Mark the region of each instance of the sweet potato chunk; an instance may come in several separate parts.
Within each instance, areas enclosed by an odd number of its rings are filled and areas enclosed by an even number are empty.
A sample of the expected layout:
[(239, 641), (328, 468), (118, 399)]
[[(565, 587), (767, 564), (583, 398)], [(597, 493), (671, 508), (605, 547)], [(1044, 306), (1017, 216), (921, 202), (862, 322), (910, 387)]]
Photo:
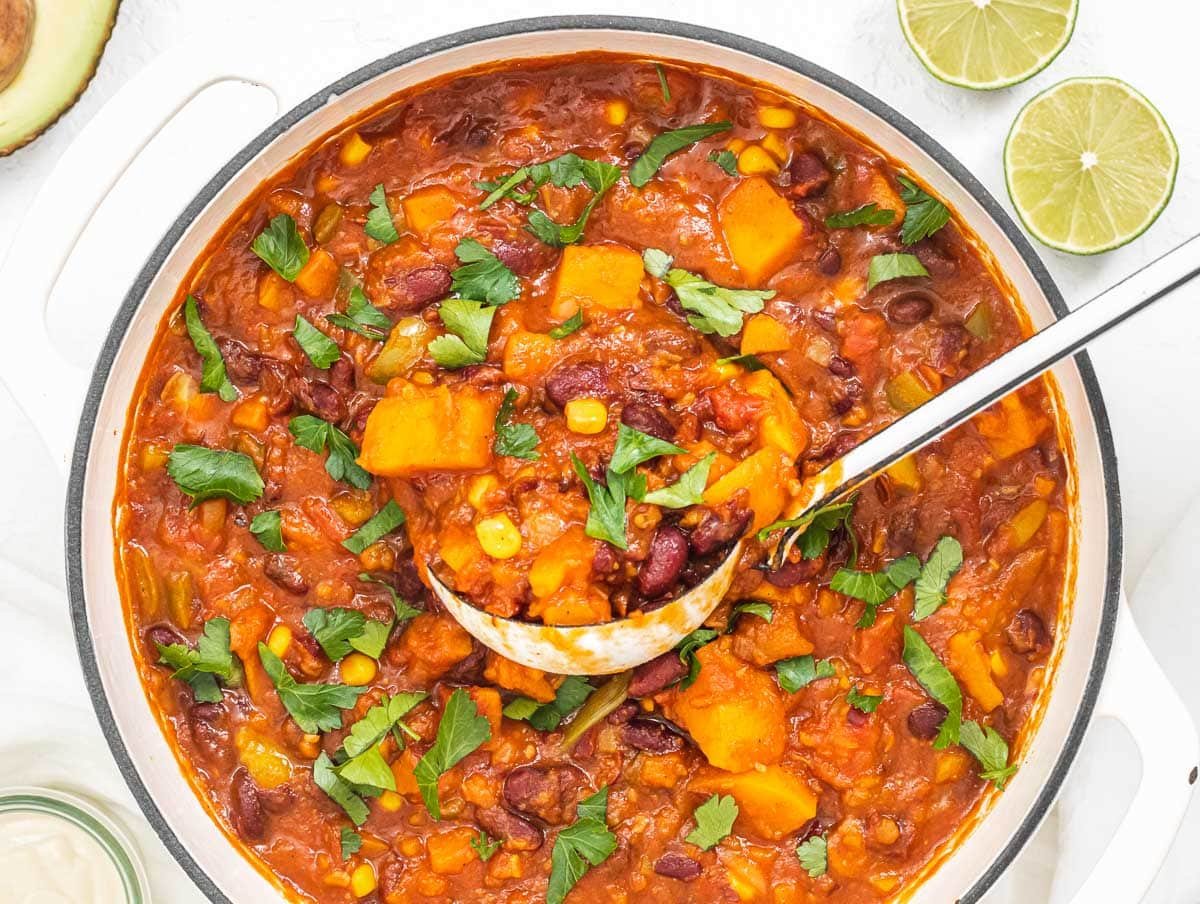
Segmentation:
[(740, 348), (741, 354), (751, 354), (781, 352), (790, 349), (791, 340), (786, 327), (767, 313), (758, 313), (746, 320), (741, 339)]
[(307, 262), (297, 275), (293, 284), (309, 297), (321, 297), (332, 296), (338, 282), (339, 265), (332, 255), (322, 249), (317, 249), (311, 253)]
[(765, 446), (775, 445), (794, 460), (807, 448), (809, 440), (809, 429), (796, 410), (782, 384), (770, 371), (762, 370), (749, 374), (744, 381), (745, 388), (751, 394), (767, 400), (771, 406), (769, 411), (760, 422), (760, 439)]
[(696, 681), (688, 689), (675, 692), (667, 708), (669, 716), (689, 732), (712, 765), (731, 772), (742, 772), (756, 768), (756, 764), (772, 764), (779, 760), (785, 749), (787, 720), (782, 693), (773, 679), (766, 672), (748, 665), (730, 652), (731, 638), (726, 637), (701, 648), (696, 654), (701, 668)]
[(719, 208), (719, 216), (726, 243), (733, 258), (749, 282), (760, 283), (780, 268), (794, 254), (805, 234), (804, 224), (795, 214), (790, 204), (775, 191), (767, 180), (761, 177), (744, 178), (722, 201)]
[(1003, 703), (1003, 694), (992, 679), (988, 657), (979, 639), (979, 631), (967, 631), (955, 634), (949, 639), (947, 666), (963, 684), (968, 692), (985, 711), (990, 712)]
[(741, 490), (747, 490), (749, 506), (754, 513), (753, 530), (758, 530), (775, 520), (782, 510), (787, 497), (780, 487), (791, 462), (786, 453), (771, 445), (754, 453), (708, 487), (704, 493), (704, 502), (710, 506), (721, 506)]
[(571, 245), (565, 248), (556, 273), (551, 313), (556, 319), (565, 320), (574, 315), (580, 308), (595, 305), (614, 310), (632, 309), (638, 305), (640, 286), (644, 272), (641, 257), (634, 251), (621, 245), (605, 244), (601, 245)]
[(488, 681), (525, 696), (544, 703), (555, 699), (555, 690), (548, 680), (545, 672), (512, 661), (489, 650), (484, 676)]
[(703, 775), (691, 785), (692, 789), (705, 793), (732, 794), (739, 807), (738, 824), (767, 839), (777, 840), (798, 830), (816, 814), (817, 798), (811, 789), (796, 775), (777, 765), (770, 765), (761, 770), (756, 769), (734, 774), (715, 772)]
[(1005, 459), (1035, 445), (1048, 423), (1044, 419), (1034, 416), (1015, 393), (1002, 399), (999, 403), (976, 416), (974, 423), (981, 434), (987, 439), (994, 454), (1001, 459)]
[(739, 617), (733, 637), (733, 650), (740, 657), (753, 664), (764, 668), (780, 660), (810, 654), (814, 649), (812, 642), (801, 632), (795, 609), (785, 604), (774, 607), (772, 621), (768, 622), (756, 615), (744, 614)]
[(457, 197), (447, 189), (441, 186), (432, 186), (416, 191), (403, 199), (402, 205), (407, 225), (415, 232), (423, 238), (436, 226), (450, 219), (462, 205)]
[(425, 471), (457, 471), (486, 467), (492, 460), (492, 438), (499, 401), (494, 394), (484, 394), (471, 387), (421, 386), (406, 383), (398, 394), (381, 399), (368, 417), (359, 464), (372, 473), (384, 476), (405, 476)]
[(547, 334), (518, 330), (507, 338), (503, 354), (503, 371), (508, 378), (521, 380), (531, 377), (540, 377), (546, 374), (559, 360), (558, 342)]

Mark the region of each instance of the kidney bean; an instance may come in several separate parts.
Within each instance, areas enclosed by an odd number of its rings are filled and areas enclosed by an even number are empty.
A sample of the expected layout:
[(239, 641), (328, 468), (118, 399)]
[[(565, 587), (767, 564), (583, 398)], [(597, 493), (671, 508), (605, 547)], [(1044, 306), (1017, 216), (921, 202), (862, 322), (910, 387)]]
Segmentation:
[(941, 725), (948, 713), (947, 709), (939, 703), (931, 701), (920, 705), (911, 710), (907, 718), (907, 723), (910, 733), (915, 737), (922, 740), (931, 740), (937, 736)]
[(314, 415), (332, 423), (341, 421), (346, 415), (346, 405), (340, 393), (328, 383), (321, 380), (304, 378), (297, 376), (288, 381), (287, 385), (299, 406)]
[(298, 595), (306, 594), (310, 586), (305, 578), (299, 573), (296, 567), (298, 563), (294, 557), (282, 554), (273, 554), (265, 558), (263, 564), (264, 575), (274, 583), (289, 592)]
[(620, 561), (616, 552), (607, 544), (598, 544), (593, 557), (591, 570), (594, 575), (601, 577), (611, 576), (618, 571)]
[(635, 749), (656, 754), (660, 754), (677, 751), (683, 749), (683, 738), (661, 721), (647, 718), (634, 718), (624, 725), (622, 732), (622, 738), (626, 744)]
[(561, 364), (552, 370), (545, 381), (545, 391), (548, 398), (560, 408), (565, 407), (566, 403), (575, 399), (588, 397), (606, 399), (612, 395), (608, 382), (609, 372), (607, 365), (594, 361), (578, 361)]
[(919, 322), (929, 317), (935, 307), (930, 293), (919, 291), (901, 293), (886, 304), (884, 311), (885, 315), (890, 322), (899, 325), (911, 325)]
[(628, 722), (640, 712), (640, 706), (631, 700), (626, 700), (619, 705), (613, 712), (609, 714), (606, 720), (609, 723), (615, 725), (622, 725)]
[(404, 282), (409, 298), (409, 304), (405, 310), (409, 312), (418, 310), (435, 301), (442, 299), (450, 292), (452, 281), (449, 269), (441, 265), (433, 265), (412, 270), (405, 275)]
[(957, 275), (959, 267), (956, 260), (930, 241), (926, 240), (918, 243), (911, 250), (932, 276), (947, 278)]
[(266, 817), (257, 787), (245, 768), (238, 768), (231, 777), (231, 821), (241, 837), (247, 840), (257, 840), (264, 836)]
[(681, 662), (678, 654), (674, 650), (670, 650), (634, 669), (628, 692), (631, 697), (645, 697), (655, 694), (680, 680), (688, 672), (688, 667)]
[(842, 378), (848, 378), (854, 376), (856, 369), (854, 364), (850, 360), (838, 355), (833, 355), (828, 365), (828, 370), (835, 376)]
[(674, 440), (676, 433), (675, 425), (660, 411), (653, 406), (644, 402), (634, 400), (626, 403), (621, 411), (621, 422), (630, 427), (657, 438), (669, 442)]
[(837, 248), (830, 246), (822, 253), (817, 262), (818, 269), (822, 274), (830, 276), (835, 275), (841, 270), (842, 260), (840, 253)]
[(493, 243), (491, 249), (498, 259), (518, 276), (529, 276), (544, 262), (543, 253), (531, 243), (515, 242), (498, 237)]
[(516, 851), (533, 851), (541, 847), (544, 841), (544, 836), (541, 829), (529, 821), (499, 806), (482, 809), (476, 813), (475, 822), (492, 837), (502, 840), (506, 849)]
[(240, 342), (226, 338), (216, 340), (224, 360), (227, 373), (231, 380), (241, 383), (253, 383), (259, 380), (263, 364), (263, 356), (251, 351)]
[(486, 647), (473, 640), (471, 652), (465, 658), (454, 664), (445, 676), (445, 680), (458, 684), (478, 684), (483, 683), (483, 674), (486, 664)]
[(815, 579), (824, 567), (825, 563), (825, 556), (819, 556), (812, 559), (787, 560), (779, 568), (767, 571), (764, 573), (765, 580), (773, 586), (786, 589)]
[(957, 363), (965, 354), (972, 336), (961, 326), (947, 324), (942, 326), (938, 329), (929, 352), (929, 363), (938, 370), (944, 370), (952, 364)]
[(551, 825), (563, 824), (574, 818), (574, 805), (578, 800), (585, 781), (583, 775), (575, 767), (564, 765), (528, 765), (514, 768), (505, 779), (503, 787), (503, 799), (510, 809), (538, 818)]
[(338, 358), (329, 368), (329, 382), (337, 391), (349, 394), (355, 389), (356, 375), (354, 363), (347, 353)]
[(444, 143), (454, 145), (464, 145), (470, 147), (482, 147), (491, 141), (495, 130), (495, 121), (488, 119), (483, 119), (476, 121), (472, 113), (463, 113), (446, 128), (433, 136), (434, 143)]
[(674, 852), (665, 852), (654, 865), (654, 871), (659, 875), (683, 881), (689, 881), (698, 877), (701, 873), (701, 865), (696, 861), (682, 853)]
[(1049, 644), (1049, 633), (1041, 616), (1032, 609), (1022, 608), (1014, 616), (1005, 630), (1005, 635), (1011, 649), (1016, 653), (1025, 654), (1038, 651)]
[(831, 311), (820, 309), (813, 309), (810, 314), (812, 319), (822, 330), (832, 333), (836, 332), (837, 322), (835, 313)]
[(864, 727), (870, 720), (870, 714), (864, 712), (852, 706), (848, 708), (847, 717), (847, 722), (854, 727)]
[(816, 196), (824, 191), (831, 181), (831, 175), (820, 156), (811, 152), (803, 152), (793, 155), (787, 166), (783, 180), (787, 183), (789, 196), (800, 199)]
[(794, 840), (795, 844), (800, 844), (812, 838), (822, 834), (834, 825), (834, 821), (826, 817), (816, 816), (806, 822), (800, 829)]
[(144, 633), (147, 642), (153, 647), (157, 645), (168, 646), (174, 644), (186, 644), (185, 640), (181, 634), (172, 627), (164, 624), (158, 624), (148, 628)]
[(651, 600), (669, 591), (679, 578), (687, 561), (688, 551), (688, 539), (679, 528), (667, 525), (660, 526), (652, 538), (646, 559), (640, 565), (636, 580), (636, 586), (639, 594)]
[(753, 513), (746, 509), (735, 508), (726, 518), (714, 511), (709, 511), (692, 531), (688, 539), (691, 550), (696, 556), (704, 557), (733, 542), (743, 535), (752, 521)]

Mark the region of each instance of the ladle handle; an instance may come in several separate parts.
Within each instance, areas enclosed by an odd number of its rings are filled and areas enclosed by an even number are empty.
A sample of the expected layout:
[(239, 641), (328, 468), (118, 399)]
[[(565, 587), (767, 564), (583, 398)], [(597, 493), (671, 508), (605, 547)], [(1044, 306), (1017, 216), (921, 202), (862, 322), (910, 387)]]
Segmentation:
[(805, 511), (849, 493), (882, 470), (930, 442), (1083, 348), (1087, 343), (1200, 274), (1200, 236), (1195, 236), (1167, 253), (952, 386), (864, 442), (812, 478)]

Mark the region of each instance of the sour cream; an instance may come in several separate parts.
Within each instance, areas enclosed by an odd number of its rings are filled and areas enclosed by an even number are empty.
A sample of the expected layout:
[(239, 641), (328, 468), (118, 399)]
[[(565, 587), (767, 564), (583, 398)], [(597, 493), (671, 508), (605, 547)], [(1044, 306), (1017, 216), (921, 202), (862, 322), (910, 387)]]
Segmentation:
[(127, 897), (119, 870), (103, 846), (85, 830), (64, 818), (48, 813), (25, 811), (0, 812), (0, 899), (6, 904), (125, 904)]

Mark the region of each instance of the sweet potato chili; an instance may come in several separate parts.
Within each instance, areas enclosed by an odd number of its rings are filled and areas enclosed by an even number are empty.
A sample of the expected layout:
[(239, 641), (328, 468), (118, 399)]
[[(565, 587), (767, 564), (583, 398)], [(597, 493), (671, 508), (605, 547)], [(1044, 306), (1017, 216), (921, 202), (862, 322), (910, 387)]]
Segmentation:
[[(507, 64), (418, 87), (315, 146), (254, 194), (194, 266), (149, 355), (131, 416), (116, 515), (130, 626), (148, 693), (189, 777), (216, 819), (293, 898), (326, 902), (878, 901), (909, 887), (984, 796), (1018, 769), (1023, 727), (1045, 682), (1069, 563), (1070, 470), (1049, 384), (1034, 383), (803, 524), (778, 523), (804, 478), (1019, 340), (1023, 322), (986, 256), (944, 204), (860, 137), (800, 102), (720, 72), (603, 55)], [(621, 676), (545, 675), (485, 650), (441, 610), (426, 588), (429, 571), (487, 612), (558, 626), (607, 621), (657, 606), (704, 578), (741, 537), (747, 538), (728, 599), (676, 650)], [(801, 532), (786, 562), (767, 563), (785, 531)]]

